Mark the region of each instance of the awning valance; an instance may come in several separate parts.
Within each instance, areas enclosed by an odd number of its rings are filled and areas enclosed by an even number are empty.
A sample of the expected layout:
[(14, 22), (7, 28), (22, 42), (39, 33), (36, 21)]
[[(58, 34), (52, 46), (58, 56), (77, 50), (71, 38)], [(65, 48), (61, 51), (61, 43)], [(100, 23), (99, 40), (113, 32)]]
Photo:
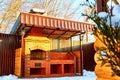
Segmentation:
[(82, 22), (69, 20), (59, 18), (44, 16), (38, 14), (28, 13), (22, 12), (18, 18), (11, 32), (11, 33), (18, 34), (20, 30), (24, 27), (26, 27), (26, 30), (27, 28), (29, 33), (29, 29), (33, 29), (31, 28), (36, 27), (42, 28), (42, 33), (45, 35), (43, 36), (54, 38), (68, 38), (77, 34), (78, 33), (82, 32), (80, 31), (84, 31), (88, 32), (93, 30), (92, 29), (94, 26), (94, 24)]

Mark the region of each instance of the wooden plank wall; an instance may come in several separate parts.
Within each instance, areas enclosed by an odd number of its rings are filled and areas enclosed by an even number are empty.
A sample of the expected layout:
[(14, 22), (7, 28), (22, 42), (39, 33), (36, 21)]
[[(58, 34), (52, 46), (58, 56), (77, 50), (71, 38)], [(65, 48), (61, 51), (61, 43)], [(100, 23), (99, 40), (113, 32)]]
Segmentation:
[(20, 46), (19, 41), (19, 37), (14, 35), (6, 34), (0, 34), (0, 75), (4, 75), (13, 74), (14, 73), (14, 69), (15, 57), (14, 59), (15, 55), (15, 49)]

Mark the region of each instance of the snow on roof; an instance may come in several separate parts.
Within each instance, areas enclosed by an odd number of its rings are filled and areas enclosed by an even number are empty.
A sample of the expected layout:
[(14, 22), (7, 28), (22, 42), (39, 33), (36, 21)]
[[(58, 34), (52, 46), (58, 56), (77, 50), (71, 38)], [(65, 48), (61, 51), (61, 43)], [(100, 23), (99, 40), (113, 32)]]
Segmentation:
[(33, 8), (29, 11), (37, 13), (43, 13), (41, 14), (45, 13), (45, 10), (36, 8)]

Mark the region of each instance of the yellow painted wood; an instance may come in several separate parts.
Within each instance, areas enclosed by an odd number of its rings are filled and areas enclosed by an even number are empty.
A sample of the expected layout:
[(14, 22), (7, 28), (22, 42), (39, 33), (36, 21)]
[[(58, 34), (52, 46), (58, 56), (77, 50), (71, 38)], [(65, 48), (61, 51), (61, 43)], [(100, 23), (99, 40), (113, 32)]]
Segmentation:
[(21, 74), (21, 48), (17, 49), (16, 48), (15, 59), (15, 69), (14, 74), (18, 76), (22, 75)]
[(94, 47), (96, 51), (95, 55), (94, 56), (94, 61), (96, 62), (95, 73), (97, 77), (97, 79), (95, 80), (120, 80), (120, 77), (116, 75), (113, 75), (114, 73), (111, 68), (110, 64), (108, 63), (104, 64), (106, 65), (101, 66), (102, 61), (99, 60), (100, 56), (100, 54), (97, 50), (99, 49), (97, 48), (102, 48), (100, 49), (105, 48), (105, 45), (98, 39), (97, 38), (94, 44)]

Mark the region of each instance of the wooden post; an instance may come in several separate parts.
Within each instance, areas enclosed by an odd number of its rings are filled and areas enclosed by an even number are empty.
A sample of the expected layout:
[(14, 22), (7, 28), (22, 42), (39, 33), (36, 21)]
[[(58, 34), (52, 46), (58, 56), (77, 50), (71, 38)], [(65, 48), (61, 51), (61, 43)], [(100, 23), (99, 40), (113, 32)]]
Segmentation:
[(83, 74), (83, 62), (82, 59), (83, 61), (82, 57), (83, 59), (82, 55), (83, 57), (82, 51), (82, 47), (81, 38), (81, 34), (79, 35), (80, 45), (80, 67), (81, 77)]
[(110, 0), (97, 0), (97, 11), (99, 12), (107, 10), (105, 8), (105, 6), (108, 4), (106, 3)]
[(24, 73), (25, 63), (25, 39), (24, 41), (25, 30), (22, 30), (21, 33), (21, 53), (22, 51), (21, 58), (21, 77), (24, 77)]
[(80, 65), (81, 75), (83, 75), (83, 68), (84, 70), (83, 61), (83, 51), (82, 46), (83, 34), (87, 33), (85, 31), (81, 31), (80, 36), (79, 34), (80, 46), (80, 60), (81, 64)]
[(102, 11), (102, 3), (103, 5), (102, 0), (97, 0), (97, 10), (98, 12)]

